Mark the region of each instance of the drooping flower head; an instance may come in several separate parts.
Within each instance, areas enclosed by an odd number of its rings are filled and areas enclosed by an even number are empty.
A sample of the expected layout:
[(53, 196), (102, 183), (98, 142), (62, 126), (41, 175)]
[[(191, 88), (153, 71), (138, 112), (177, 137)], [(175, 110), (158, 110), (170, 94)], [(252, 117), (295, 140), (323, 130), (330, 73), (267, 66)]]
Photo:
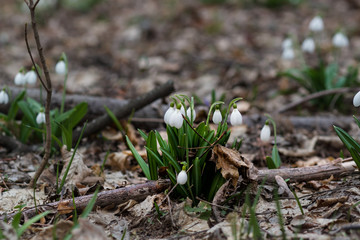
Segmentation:
[(27, 72), (24, 77), (25, 79), (25, 83), (32, 85), (34, 85), (35, 84), (37, 79), (37, 75), (33, 67), (33, 69)]
[(313, 53), (315, 50), (315, 43), (313, 39), (309, 37), (307, 38), (306, 38), (303, 42), (301, 46), (302, 51), (310, 53)]
[(214, 123), (215, 124), (219, 124), (222, 120), (222, 115), (220, 111), (218, 106), (217, 106), (213, 115), (212, 120)]
[(0, 95), (0, 104), (7, 104), (9, 102), (9, 98), (7, 93), (3, 90), (1, 90)]
[(15, 76), (14, 81), (15, 85), (25, 85), (26, 81), (25, 79), (25, 75), (23, 73), (23, 69), (21, 69)]
[(324, 23), (321, 17), (320, 16), (316, 16), (310, 21), (309, 26), (309, 30), (315, 32), (319, 32), (323, 31), (324, 27)]
[(266, 142), (268, 142), (270, 139), (271, 131), (269, 125), (269, 121), (267, 120), (264, 125), (262, 129), (261, 130), (260, 137), (261, 141)]
[(192, 123), (196, 118), (196, 113), (195, 109), (190, 110), (192, 109), (189, 107), (186, 112), (187, 117), (191, 120)]
[(65, 61), (61, 59), (62, 60), (59, 60), (55, 66), (55, 72), (59, 75), (65, 75), (67, 72), (67, 67)]
[(290, 48), (285, 48), (282, 53), (282, 59), (286, 60), (290, 60), (294, 59), (295, 55), (294, 51), (292, 47), (288, 47)]
[(347, 36), (340, 32), (339, 32), (335, 34), (332, 39), (332, 43), (334, 47), (341, 48), (347, 47), (349, 45), (349, 41), (347, 37)]
[(233, 110), (230, 117), (230, 123), (234, 126), (243, 124), (242, 123), (242, 116), (238, 109), (237, 110), (237, 106), (234, 102), (233, 106)]
[(177, 183), (180, 185), (184, 185), (187, 181), (187, 179), (186, 166), (184, 165), (183, 164), (182, 171), (181, 170), (177, 177)]
[(183, 119), (182, 114), (180, 110), (182, 105), (178, 104), (176, 109), (171, 115), (169, 118), (169, 125), (173, 127), (177, 127), (175, 128), (179, 129), (181, 128), (183, 123)]
[(360, 91), (354, 96), (353, 100), (353, 104), (355, 107), (359, 107), (360, 105)]
[(41, 123), (45, 123), (45, 112), (44, 114), (43, 109), (41, 109), (36, 118), (36, 121), (38, 125), (43, 124)]

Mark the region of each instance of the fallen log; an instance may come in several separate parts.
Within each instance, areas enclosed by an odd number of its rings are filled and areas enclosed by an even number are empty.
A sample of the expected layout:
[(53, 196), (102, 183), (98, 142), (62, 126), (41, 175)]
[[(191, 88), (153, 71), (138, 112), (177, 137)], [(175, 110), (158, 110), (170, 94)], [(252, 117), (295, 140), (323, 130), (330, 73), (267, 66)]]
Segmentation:
[[(133, 185), (122, 188), (112, 190), (104, 191), (98, 193), (96, 201), (93, 207), (115, 207), (120, 204), (126, 202), (130, 200), (140, 201), (144, 200), (147, 196), (159, 193), (170, 187), (171, 183), (169, 179), (163, 179), (156, 181), (149, 181), (145, 183)], [(72, 211), (74, 209), (73, 198), (64, 200), (28, 208), (22, 211), (22, 215), (27, 218), (31, 218), (41, 212), (47, 211), (56, 212), (63, 210), (68, 210)], [(81, 211), (85, 209), (89, 202), (93, 197), (93, 193), (89, 195), (87, 195), (74, 198), (74, 200), (77, 211)], [(15, 213), (7, 214), (0, 216), (0, 221), (8, 220), (14, 217)]]

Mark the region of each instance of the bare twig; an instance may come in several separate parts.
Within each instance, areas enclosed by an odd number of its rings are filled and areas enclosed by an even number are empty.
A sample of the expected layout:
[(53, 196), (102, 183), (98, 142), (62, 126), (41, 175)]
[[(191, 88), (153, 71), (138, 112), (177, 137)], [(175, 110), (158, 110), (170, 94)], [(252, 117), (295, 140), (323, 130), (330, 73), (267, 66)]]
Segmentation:
[(284, 106), (284, 107), (277, 111), (279, 112), (276, 113), (282, 113), (294, 108), (299, 105), (314, 99), (329, 95), (336, 94), (340, 94), (349, 92), (354, 91), (354, 88), (346, 87), (344, 88), (338, 88), (321, 91), (310, 94), (303, 98), (299, 100)]
[[(168, 95), (174, 90), (174, 86), (172, 81), (168, 81), (168, 82), (156, 88), (144, 95), (138, 97), (132, 100), (125, 106), (118, 106), (114, 109), (111, 109), (116, 117), (119, 119), (129, 116), (132, 112), (140, 109), (154, 101), (160, 98), (166, 97)], [(112, 120), (109, 115), (106, 113), (101, 116), (97, 118), (90, 122), (84, 132), (84, 137), (88, 136), (97, 132), (103, 129), (108, 125), (112, 123)], [(73, 136), (73, 142), (76, 142), (80, 134), (80, 129), (74, 131)]]
[[(94, 207), (115, 207), (120, 204), (126, 202), (130, 200), (140, 201), (144, 200), (148, 196), (154, 194), (159, 193), (163, 191), (169, 187), (171, 183), (169, 179), (163, 180), (154, 181), (150, 181), (145, 183), (133, 185), (122, 188), (111, 190), (105, 191), (98, 193), (96, 202)], [(65, 209), (68, 210), (73, 210), (74, 208), (73, 199), (67, 199), (43, 205), (37, 205), (37, 207), (31, 207), (21, 212), (29, 218), (30, 218), (37, 214), (36, 209), (43, 211), (60, 211)], [(74, 198), (75, 206), (78, 211), (82, 211), (86, 207), (93, 196), (93, 194), (89, 194), (91, 195), (87, 195)], [(0, 216), (0, 220), (2, 221), (5, 219), (10, 219), (17, 213), (13, 213), (9, 214)]]
[[(50, 112), (50, 108), (52, 92), (52, 87), (51, 80), (49, 72), (44, 55), (37, 27), (35, 15), (35, 9), (40, 0), (32, 1), (34, 0), (24, 0), (30, 10), (31, 20), (32, 27), (37, 48), (40, 59), (41, 64), (45, 77), (45, 82), (41, 79), (36, 67), (35, 63), (32, 57), (31, 53), (30, 54), (34, 66), (42, 84), (46, 91), (45, 112), (45, 119), (46, 131), (45, 146), (44, 148), (45, 152), (42, 161), (33, 178), (30, 182), (29, 187), (31, 188), (35, 187), (37, 180), (45, 168), (48, 162), (50, 156), (51, 144), (51, 135)], [(28, 43), (27, 38), (27, 34), (25, 37), (27, 48), (28, 46), (28, 51), (31, 52)], [(26, 26), (25, 29), (26, 32)]]

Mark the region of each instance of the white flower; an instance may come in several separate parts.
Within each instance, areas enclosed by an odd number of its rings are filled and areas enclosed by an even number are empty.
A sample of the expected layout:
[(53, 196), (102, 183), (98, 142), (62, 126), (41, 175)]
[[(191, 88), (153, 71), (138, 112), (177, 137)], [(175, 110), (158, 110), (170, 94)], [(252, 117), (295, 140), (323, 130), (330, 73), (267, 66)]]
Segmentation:
[(167, 111), (165, 113), (164, 118), (164, 122), (167, 124), (169, 124), (170, 116), (174, 113), (175, 109), (174, 106), (170, 106), (174, 104), (171, 104)]
[(187, 181), (187, 174), (185, 170), (183, 170), (178, 174), (177, 179), (177, 183), (181, 185), (184, 185)]
[(15, 77), (14, 80), (15, 85), (24, 85), (26, 83), (25, 79), (25, 75), (23, 73), (19, 72), (18, 72)]
[(347, 47), (349, 45), (349, 41), (348, 39), (343, 33), (339, 32), (337, 33), (336, 33), (332, 39), (332, 43), (334, 46), (335, 47), (341, 48), (343, 47)]
[(25, 77), (25, 83), (27, 83), (31, 85), (35, 84), (37, 79), (37, 75), (34, 70), (31, 70), (26, 73), (24, 79)]
[(219, 124), (222, 120), (222, 115), (219, 109), (216, 109), (213, 115), (212, 120), (214, 123), (215, 124)]
[(39, 112), (36, 118), (36, 121), (38, 125), (43, 124), (41, 123), (45, 123), (45, 113), (43, 112)]
[(282, 55), (282, 59), (286, 60), (290, 60), (294, 58), (295, 56), (295, 54), (292, 48), (286, 48), (285, 50), (284, 48)]
[(291, 38), (286, 38), (282, 43), (282, 49), (284, 50), (288, 48), (292, 48), (292, 42)]
[(191, 108), (189, 107), (186, 112), (188, 118), (191, 119), (192, 123), (194, 121), (196, 117), (196, 112), (194, 108), (191, 112)]
[(177, 127), (175, 128), (180, 129), (182, 126), (183, 122), (183, 118), (181, 113), (179, 109), (176, 109), (171, 115), (169, 118), (169, 125), (173, 127)]
[(314, 32), (318, 32), (323, 31), (324, 27), (324, 24), (322, 18), (319, 16), (314, 17), (310, 22), (309, 25), (309, 29)]
[(7, 104), (9, 102), (9, 98), (7, 93), (3, 90), (0, 92), (0, 104)]
[(353, 104), (355, 107), (359, 107), (360, 105), (360, 91), (354, 96), (353, 100)]
[(236, 125), (241, 125), (242, 123), (242, 116), (240, 112), (239, 112), (237, 108), (235, 108), (231, 114), (230, 119), (230, 123), (235, 126)]
[(261, 141), (266, 142), (268, 142), (270, 138), (271, 132), (270, 128), (268, 124), (265, 124), (261, 130), (260, 137)]
[(302, 51), (306, 52), (313, 53), (315, 49), (315, 43), (313, 39), (309, 37), (307, 38), (303, 41), (303, 42), (301, 46)]
[(60, 62), (59, 60), (55, 66), (55, 72), (59, 75), (65, 75), (67, 71), (65, 62), (62, 60), (60, 60)]

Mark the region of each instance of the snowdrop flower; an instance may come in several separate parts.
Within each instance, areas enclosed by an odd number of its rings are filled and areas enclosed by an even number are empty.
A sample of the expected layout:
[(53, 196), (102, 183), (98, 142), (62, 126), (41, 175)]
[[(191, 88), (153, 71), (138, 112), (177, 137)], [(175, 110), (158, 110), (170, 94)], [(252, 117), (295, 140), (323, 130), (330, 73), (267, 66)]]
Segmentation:
[(25, 81), (25, 83), (27, 83), (31, 85), (35, 84), (37, 79), (37, 75), (34, 70), (31, 70), (27, 72), (24, 77)]
[(65, 75), (67, 71), (66, 65), (64, 61), (62, 60), (60, 60), (60, 62), (59, 60), (55, 66), (55, 72), (59, 75)]
[(340, 48), (347, 47), (349, 45), (349, 41), (347, 37), (343, 34), (343, 33), (340, 32), (336, 33), (332, 39), (332, 43), (334, 47)]
[(174, 113), (175, 109), (174, 105), (175, 106), (174, 102), (173, 101), (172, 103), (171, 101), (170, 106), (166, 112), (165, 113), (164, 118), (164, 122), (167, 124), (169, 124), (169, 120), (171, 115)]
[(196, 112), (194, 108), (191, 112), (191, 108), (189, 107), (186, 112), (186, 116), (187, 115), (190, 120), (191, 118), (192, 123), (194, 121), (196, 117)]
[(15, 85), (24, 85), (26, 83), (25, 76), (22, 72), (18, 72), (15, 77), (14, 80)]
[(303, 41), (303, 42), (301, 46), (302, 51), (306, 52), (313, 53), (315, 49), (315, 43), (313, 39), (309, 37), (307, 38)]
[(292, 48), (292, 42), (291, 38), (286, 38), (282, 43), (282, 49), (284, 50), (288, 48)]
[(260, 137), (261, 141), (266, 142), (268, 142), (270, 138), (271, 132), (268, 122), (267, 120), (266, 122), (262, 129), (261, 130)]
[(323, 31), (324, 27), (324, 24), (322, 18), (319, 16), (314, 17), (310, 22), (309, 25), (309, 29), (314, 32), (318, 32)]
[(219, 124), (222, 120), (222, 115), (219, 109), (216, 109), (213, 115), (212, 120), (214, 123), (215, 124)]
[(178, 174), (177, 179), (177, 183), (181, 185), (184, 185), (187, 181), (187, 174), (185, 170), (183, 170)]
[(360, 105), (360, 91), (354, 96), (353, 100), (353, 104), (355, 107), (359, 107)]
[(237, 106), (235, 103), (233, 106), (233, 112), (231, 114), (230, 119), (230, 123), (235, 126), (237, 125), (241, 125), (242, 123), (242, 116), (240, 112), (238, 111)]
[(292, 60), (295, 56), (294, 50), (291, 47), (289, 48), (284, 49), (282, 55), (282, 59), (287, 60)]
[(185, 116), (185, 110), (183, 106), (181, 104), (181, 106), (180, 110), (181, 114)]
[(180, 108), (180, 107), (175, 110), (174, 111), (169, 118), (169, 125), (172, 127), (177, 127), (175, 128), (179, 129), (181, 128), (183, 123), (183, 119), (182, 114), (179, 108)]
[(7, 93), (3, 90), (0, 92), (0, 104), (7, 104), (9, 102), (9, 98)]
[(36, 121), (39, 126), (40, 124), (45, 123), (45, 113), (41, 110), (38, 114), (36, 118)]

